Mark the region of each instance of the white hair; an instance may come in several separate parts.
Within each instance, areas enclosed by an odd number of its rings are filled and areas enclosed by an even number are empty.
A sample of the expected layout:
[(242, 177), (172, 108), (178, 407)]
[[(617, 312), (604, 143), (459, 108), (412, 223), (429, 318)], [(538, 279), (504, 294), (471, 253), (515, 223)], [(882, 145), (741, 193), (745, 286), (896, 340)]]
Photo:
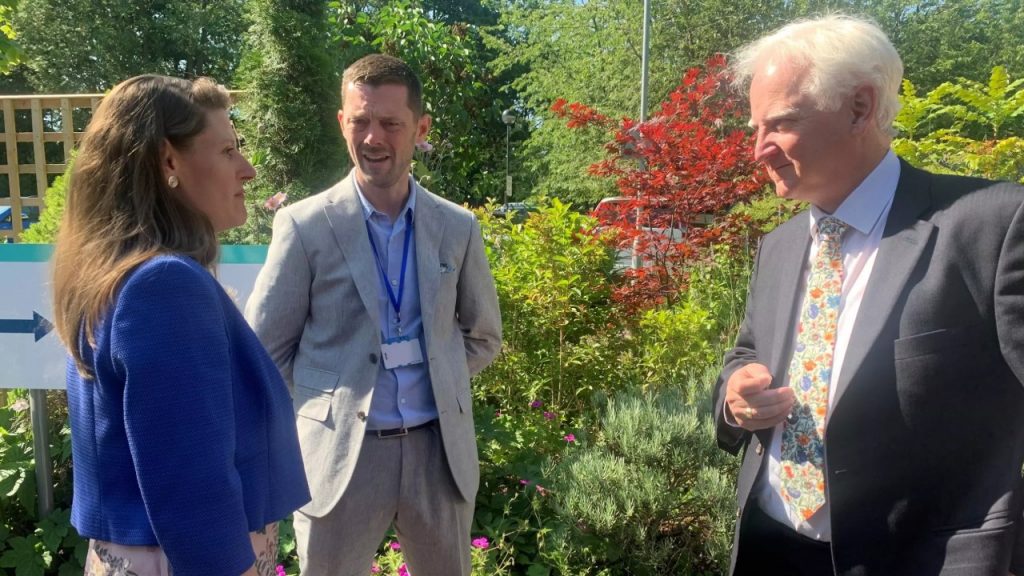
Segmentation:
[(802, 90), (812, 97), (820, 110), (838, 110), (843, 97), (850, 95), (859, 86), (867, 84), (874, 88), (877, 100), (876, 123), (883, 132), (893, 135), (892, 123), (900, 107), (898, 96), (902, 81), (903, 65), (900, 57), (884, 32), (871, 20), (839, 14), (813, 19), (796, 21), (783, 27), (769, 35), (740, 48), (733, 55), (730, 67), (733, 85), (741, 90), (745, 89), (759, 66), (767, 62), (778, 65), (784, 63), (805, 67), (807, 72)]

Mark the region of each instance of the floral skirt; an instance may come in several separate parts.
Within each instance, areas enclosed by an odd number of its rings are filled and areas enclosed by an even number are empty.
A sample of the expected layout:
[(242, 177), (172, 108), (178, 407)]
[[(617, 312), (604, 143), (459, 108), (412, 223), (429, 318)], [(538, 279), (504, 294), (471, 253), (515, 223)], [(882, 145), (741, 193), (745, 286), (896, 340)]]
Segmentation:
[[(173, 570), (166, 556), (159, 546), (129, 546), (97, 540), (90, 540), (84, 572), (84, 576), (173, 576)], [(276, 576), (276, 562), (278, 546), (278, 523), (271, 523), (261, 530), (249, 533), (256, 558), (255, 566), (259, 576)]]

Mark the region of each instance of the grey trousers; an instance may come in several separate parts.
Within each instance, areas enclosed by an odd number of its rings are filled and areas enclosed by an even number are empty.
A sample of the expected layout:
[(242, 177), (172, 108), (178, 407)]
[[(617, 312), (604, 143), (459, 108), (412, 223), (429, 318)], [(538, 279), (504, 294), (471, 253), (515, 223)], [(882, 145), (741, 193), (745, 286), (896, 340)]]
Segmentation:
[(389, 526), (393, 525), (411, 576), (469, 576), (471, 569), (470, 531), (475, 503), (465, 501), (454, 484), (443, 447), (439, 425), (434, 424), (397, 438), (381, 438), (367, 432), (350, 482), (336, 507), (324, 517), (314, 518), (297, 511), (294, 516), (294, 526), (302, 576), (365, 576), (369, 574), (374, 555)]

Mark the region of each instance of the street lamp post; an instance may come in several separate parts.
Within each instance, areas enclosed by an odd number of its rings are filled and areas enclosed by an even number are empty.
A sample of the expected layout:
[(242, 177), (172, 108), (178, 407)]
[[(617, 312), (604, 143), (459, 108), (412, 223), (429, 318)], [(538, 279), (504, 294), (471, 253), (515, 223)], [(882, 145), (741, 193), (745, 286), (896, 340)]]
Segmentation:
[(501, 113), (502, 122), (506, 125), (506, 175), (505, 198), (504, 200), (506, 205), (511, 201), (512, 191), (512, 178), (510, 172), (510, 134), (511, 128), (517, 117), (511, 109), (507, 109)]

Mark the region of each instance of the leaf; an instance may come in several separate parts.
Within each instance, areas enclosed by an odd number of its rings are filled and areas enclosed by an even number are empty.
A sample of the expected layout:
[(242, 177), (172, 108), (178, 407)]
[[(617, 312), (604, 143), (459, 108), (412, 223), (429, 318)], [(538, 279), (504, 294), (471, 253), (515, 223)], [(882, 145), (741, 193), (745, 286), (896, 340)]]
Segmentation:
[(33, 535), (27, 538), (18, 536), (10, 539), (6, 543), (11, 547), (0, 556), (0, 567), (14, 568), (17, 576), (44, 576), (45, 563), (43, 558), (36, 549), (36, 545), (40, 542)]
[(527, 572), (527, 576), (550, 576), (550, 568), (539, 564), (531, 564)]

